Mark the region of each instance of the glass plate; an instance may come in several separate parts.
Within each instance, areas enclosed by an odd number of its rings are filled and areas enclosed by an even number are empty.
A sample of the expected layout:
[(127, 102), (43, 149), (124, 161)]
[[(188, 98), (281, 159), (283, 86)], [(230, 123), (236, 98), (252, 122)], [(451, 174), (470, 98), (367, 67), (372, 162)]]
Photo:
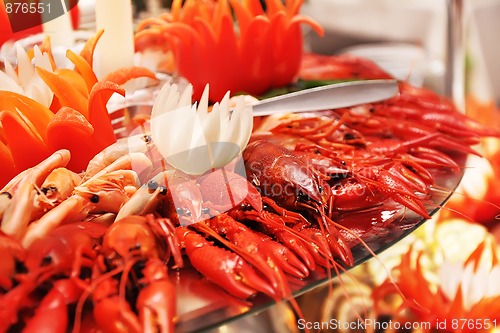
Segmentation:
[[(171, 270), (171, 279), (176, 283), (178, 302), (178, 321), (175, 332), (197, 332), (211, 329), (224, 325), (248, 315), (256, 314), (273, 306), (275, 302), (266, 296), (260, 294), (248, 301), (243, 301), (232, 297), (219, 287), (204, 278), (190, 267), (177, 270)], [(389, 202), (382, 207), (369, 210), (346, 214), (344, 219), (350, 219), (358, 221), (355, 225), (350, 222), (350, 229), (360, 235), (372, 251), (378, 254), (395, 244), (415, 230), (427, 220), (394, 202)], [(434, 170), (433, 174), (436, 180), (436, 190), (432, 190), (432, 197), (427, 206), (427, 210), (432, 217), (447, 201), (460, 182), (463, 174), (442, 170)], [(290, 282), (294, 298), (312, 290), (321, 285), (328, 283), (327, 271), (321, 268), (303, 280), (294, 280)], [(371, 258), (372, 254), (361, 243), (352, 248), (355, 264), (352, 268)], [(457, 154), (453, 159), (460, 165), (464, 165), (466, 158), (466, 154)], [(342, 223), (342, 218), (336, 221)]]

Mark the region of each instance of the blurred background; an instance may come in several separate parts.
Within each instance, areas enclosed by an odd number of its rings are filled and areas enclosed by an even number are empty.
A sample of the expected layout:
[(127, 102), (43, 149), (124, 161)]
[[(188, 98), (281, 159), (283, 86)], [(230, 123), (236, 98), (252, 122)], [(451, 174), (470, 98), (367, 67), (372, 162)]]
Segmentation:
[(498, 105), (500, 101), (500, 50), (497, 46), (495, 32), (500, 30), (500, 0), (466, 0), (462, 1), (432, 0), (309, 0), (304, 4), (303, 13), (312, 16), (321, 23), (328, 33), (322, 39), (313, 34), (308, 35), (309, 46), (312, 51), (323, 53), (351, 52), (371, 58), (403, 79), (408, 78), (415, 83), (422, 83), (442, 92), (444, 91), (444, 77), (446, 66), (449, 6), (459, 4), (462, 8), (461, 17), (465, 50), (465, 59), (468, 90), (473, 90), (475, 94), (484, 99), (494, 98)]
[[(310, 16), (319, 22), (326, 30), (325, 36), (321, 38), (304, 28), (308, 51), (325, 54), (353, 53), (373, 60), (400, 79), (408, 80), (414, 84), (427, 86), (441, 93), (446, 93), (446, 80), (450, 16), (449, 6), (458, 4), (461, 8), (459, 20), (463, 35), (464, 51), (464, 59), (467, 79), (464, 87), (485, 101), (491, 99), (500, 104), (500, 65), (499, 58), (500, 52), (495, 32), (500, 31), (500, 0), (305, 0), (302, 9), (302, 14)], [(133, 5), (133, 13), (136, 23), (147, 17), (154, 17), (169, 10), (172, 0), (131, 0)], [(73, 12), (75, 29), (86, 31), (95, 31), (95, 0), (78, 0), (78, 8)], [(2, 22), (0, 33), (0, 45), (11, 37), (18, 39), (41, 29), (30, 29), (10, 36), (5, 32), (7, 22)]]
[[(500, 105), (500, 52), (496, 32), (500, 31), (500, 0), (317, 0), (305, 0), (301, 13), (313, 17), (327, 30), (324, 38), (305, 30), (308, 51), (325, 54), (335, 54), (347, 52), (370, 58), (399, 78), (409, 79), (411, 83), (428, 86), (441, 93), (445, 93), (445, 77), (447, 53), (448, 19), (448, 5), (460, 2), (465, 48), (466, 80), (466, 89), (484, 100), (493, 99)], [(136, 20), (152, 16), (156, 16), (170, 8), (171, 0), (132, 0), (134, 7), (134, 16)], [(95, 19), (93, 10), (96, 0), (79, 0), (81, 29), (92, 29)]]

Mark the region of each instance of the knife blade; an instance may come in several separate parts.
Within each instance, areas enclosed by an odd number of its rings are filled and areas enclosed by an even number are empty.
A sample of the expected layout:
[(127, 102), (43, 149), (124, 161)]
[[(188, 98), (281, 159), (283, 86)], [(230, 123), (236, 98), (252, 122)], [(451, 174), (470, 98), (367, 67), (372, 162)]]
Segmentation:
[(286, 113), (318, 111), (353, 106), (368, 103), (379, 102), (398, 95), (399, 91), (397, 80), (363, 80), (338, 83), (307, 89), (270, 98), (252, 104), (254, 117), (263, 116), (281, 112)]

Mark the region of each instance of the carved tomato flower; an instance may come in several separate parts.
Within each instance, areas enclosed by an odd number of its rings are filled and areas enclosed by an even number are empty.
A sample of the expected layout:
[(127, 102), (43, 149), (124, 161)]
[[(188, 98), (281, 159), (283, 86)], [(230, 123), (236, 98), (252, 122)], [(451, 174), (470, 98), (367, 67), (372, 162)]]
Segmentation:
[[(401, 257), (401, 262), (391, 271), (396, 280), (388, 279), (375, 288), (372, 295), (379, 313), (389, 314), (396, 320), (403, 322), (411, 320), (431, 323), (433, 325), (440, 323), (439, 327), (432, 326), (432, 331), (453, 331), (451, 319), (461, 318), (469, 320), (480, 318), (491, 320), (499, 319), (500, 307), (500, 263), (498, 258), (500, 248), (490, 233), (482, 226), (458, 219), (452, 219), (441, 223), (434, 229), (435, 243), (418, 238)], [(462, 332), (475, 332), (469, 327)], [(428, 237), (432, 234), (422, 233)], [(414, 248), (415, 244), (422, 249)]]
[[(35, 165), (57, 150), (66, 149), (71, 152), (71, 159), (66, 167), (76, 172), (85, 170), (90, 159), (103, 149), (116, 141), (115, 135), (106, 104), (113, 94), (125, 95), (125, 90), (120, 86), (132, 78), (145, 77), (155, 79), (154, 73), (142, 67), (127, 67), (111, 73), (99, 82), (92, 68), (92, 61), (95, 46), (102, 32), (98, 32), (93, 38), (89, 39), (79, 55), (69, 50), (66, 53), (69, 60), (75, 64), (75, 70), (52, 68), (51, 51), (41, 54), (42, 47), (33, 49), (36, 67), (32, 65), (24, 50), (18, 48), (18, 65), (16, 69), (8, 65), (5, 73), (0, 75), (0, 164), (2, 168), (0, 175), (0, 188), (4, 185), (16, 174)], [(47, 91), (51, 99), (43, 98), (42, 91)]]
[(303, 53), (303, 39), (300, 24), (305, 23), (311, 26), (321, 36), (324, 30), (312, 19), (298, 14), (303, 0), (287, 0), (284, 5), (280, 0), (266, 0), (267, 11), (264, 11), (258, 0), (186, 0), (183, 5), (181, 0), (174, 0), (170, 17), (147, 21), (151, 30), (141, 34), (145, 40), (167, 41), (174, 54), (175, 62), (178, 73), (188, 79), (194, 88), (194, 98), (198, 100), (206, 83), (210, 84), (210, 101), (220, 100), (229, 89), (232, 93), (243, 92), (258, 96), (273, 87), (280, 87), (292, 82), (298, 71)]

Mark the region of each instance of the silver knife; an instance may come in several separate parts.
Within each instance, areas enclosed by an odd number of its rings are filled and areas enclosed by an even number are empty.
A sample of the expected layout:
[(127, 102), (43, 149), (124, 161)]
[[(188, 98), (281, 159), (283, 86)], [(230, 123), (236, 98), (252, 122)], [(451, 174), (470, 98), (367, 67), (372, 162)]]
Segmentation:
[(331, 84), (303, 90), (274, 97), (262, 100), (253, 104), (253, 113), (254, 117), (263, 116), (281, 112), (285, 113), (318, 111), (346, 107), (369, 103), (379, 102), (398, 95), (399, 91), (397, 80), (362, 80)]

